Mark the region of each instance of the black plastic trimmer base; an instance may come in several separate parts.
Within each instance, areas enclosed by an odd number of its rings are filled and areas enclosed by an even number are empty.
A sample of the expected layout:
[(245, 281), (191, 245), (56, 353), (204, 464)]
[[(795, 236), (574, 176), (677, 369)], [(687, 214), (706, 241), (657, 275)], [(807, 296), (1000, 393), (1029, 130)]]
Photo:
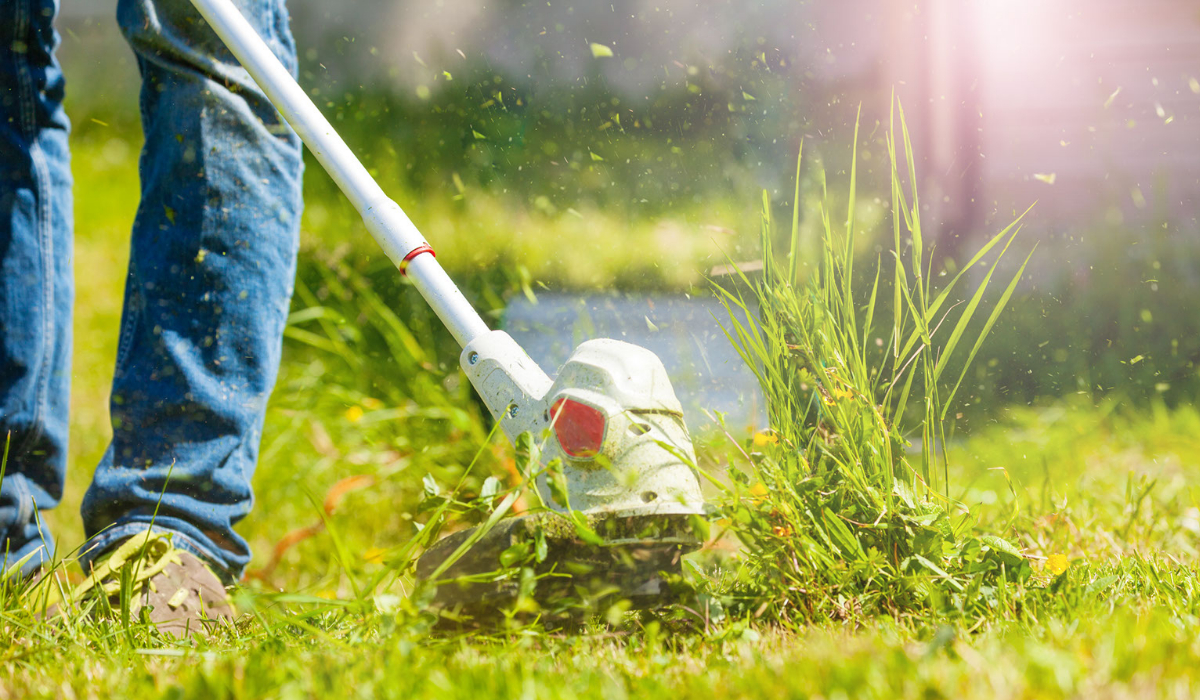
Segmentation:
[[(545, 620), (579, 620), (621, 601), (628, 601), (628, 609), (651, 609), (672, 601), (668, 577), (682, 571), (682, 556), (703, 544), (695, 529), (694, 515), (592, 515), (586, 524), (604, 543), (598, 544), (563, 514), (537, 513), (502, 520), (438, 577), (432, 604), (445, 620), (468, 624), (486, 624), (503, 618), (510, 611), (526, 618), (537, 616)], [(476, 530), (472, 529), (453, 533), (434, 544), (417, 562), (417, 574), (423, 584)]]

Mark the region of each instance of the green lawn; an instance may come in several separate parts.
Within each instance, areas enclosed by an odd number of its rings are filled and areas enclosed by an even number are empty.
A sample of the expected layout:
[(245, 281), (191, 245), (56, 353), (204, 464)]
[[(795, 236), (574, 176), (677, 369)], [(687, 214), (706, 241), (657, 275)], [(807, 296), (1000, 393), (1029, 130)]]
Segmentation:
[[(746, 564), (727, 537), (692, 558), (702, 602), (661, 617), (622, 615), (571, 633), (531, 628), (471, 637), (430, 631), (417, 602), (408, 598), (410, 576), (383, 577), (398, 548), (414, 536), (428, 477), (442, 489), (464, 477), (464, 493), (477, 493), (485, 476), (510, 480), (511, 449), (486, 445), (488, 427), (454, 363), (458, 351), (416, 297), (368, 244), (346, 244), (341, 236), (362, 237), (361, 227), (318, 175), (312, 175), (303, 255), (280, 381), (269, 411), (256, 485), (258, 508), (241, 526), (262, 566), (288, 530), (320, 521), (320, 504), (336, 483), (361, 476), (328, 513), (328, 529), (285, 552), (275, 570), (261, 573), (239, 595), (240, 623), (199, 646), (165, 641), (142, 626), (77, 620), (39, 624), (7, 593), (0, 614), (0, 697), (302, 697), (337, 695), (400, 697), (954, 697), (1192, 697), (1200, 690), (1200, 610), (1195, 573), (1200, 514), (1191, 486), (1200, 474), (1200, 413), (1188, 405), (1172, 409), (1066, 400), (994, 413), (994, 420), (953, 441), (951, 494), (969, 508), (979, 531), (1004, 536), (1017, 545), (1034, 570), (1032, 578), (979, 592), (985, 607), (961, 615), (923, 609), (865, 616), (848, 596), (838, 614), (813, 624), (760, 618), (727, 591)], [(486, 312), (499, 308), (505, 295), (548, 286), (602, 287), (628, 280), (681, 289), (701, 282), (700, 271), (724, 260), (708, 226), (753, 234), (758, 213), (726, 202), (701, 205), (669, 221), (619, 220), (599, 212), (531, 213), (491, 194), (469, 192), (423, 201), (411, 214), (442, 253), (440, 258)], [(136, 203), (135, 144), (90, 127), (77, 134), (77, 311), (71, 478), (63, 507), (47, 517), (67, 548), (79, 542), (78, 501), (107, 438), (107, 406), (131, 216)], [(701, 460), (718, 475), (727, 449), (717, 448)], [(930, 574), (912, 573), (913, 586), (930, 583)]]
[[(4, 614), (5, 687), (9, 696), (71, 694), (98, 697), (289, 697), (331, 694), (394, 697), (703, 697), (1192, 697), (1200, 687), (1200, 606), (1194, 572), (1200, 516), (1190, 490), (1200, 465), (1200, 414), (1192, 409), (1128, 414), (1115, 406), (1064, 405), (1019, 411), (960, 445), (953, 457), (964, 473), (962, 497), (984, 527), (1004, 530), (1034, 560), (1035, 577), (995, 602), (1003, 608), (972, 620), (923, 615), (840, 619), (806, 626), (772, 625), (720, 613), (669, 620), (630, 619), (569, 634), (527, 630), (496, 636), (431, 635), (407, 606), (383, 595), (342, 602), (273, 598), (244, 594), (238, 602), (257, 615), (197, 649), (155, 639), (143, 629), (84, 628), (74, 633), (33, 627), (12, 609)], [(330, 541), (322, 535), (288, 565), (317, 577), (330, 567)], [(353, 516), (336, 514), (338, 526), (360, 518), (385, 519), (388, 504), (382, 495), (364, 495)], [(1041, 557), (1065, 554), (1071, 565), (1061, 577), (1048, 572)], [(358, 574), (374, 572), (380, 565), (352, 564)]]

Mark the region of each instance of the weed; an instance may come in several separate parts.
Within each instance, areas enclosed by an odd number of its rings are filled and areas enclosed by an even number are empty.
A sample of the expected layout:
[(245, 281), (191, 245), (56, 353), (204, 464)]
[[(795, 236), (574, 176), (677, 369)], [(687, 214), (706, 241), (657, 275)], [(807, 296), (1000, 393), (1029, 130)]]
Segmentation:
[[(764, 192), (762, 227), (764, 272), (757, 282), (742, 276), (761, 312), (755, 321), (742, 294), (717, 287), (730, 314), (728, 336), (757, 377), (767, 400), (771, 431), (758, 436), (728, 485), (723, 484), (723, 518), (747, 548), (746, 568), (737, 588), (762, 613), (770, 610), (779, 619), (857, 618), (882, 613), (902, 615), (910, 611), (953, 609), (973, 614), (1004, 593), (995, 583), (1025, 579), (1031, 570), (1015, 548), (1000, 537), (974, 534), (968, 509), (950, 499), (949, 462), (945, 451), (947, 414), (970, 364), (1006, 304), (1025, 267), (1021, 265), (971, 343), (965, 339), (997, 267), (1019, 231), (1019, 218), (991, 239), (939, 290), (927, 266), (911, 143), (901, 109), (899, 145), (894, 123), (888, 138), (892, 169), (893, 265), (891, 321), (885, 324), (878, 319), (882, 259), (866, 296), (854, 288), (856, 166), (851, 166), (848, 211), (844, 226), (834, 226), (832, 211), (822, 207), (822, 257), (807, 283), (797, 283), (798, 214), (794, 215), (790, 250), (782, 261), (773, 253), (770, 203)], [(993, 251), (995, 258), (961, 311), (952, 296), (961, 280)], [(970, 344), (970, 351), (958, 377), (947, 375), (948, 359)], [(910, 451), (909, 434), (919, 435), (919, 451)], [(898, 170), (900, 146), (908, 172)], [(744, 325), (735, 310), (751, 319)], [(798, 161), (796, 201), (800, 200)]]

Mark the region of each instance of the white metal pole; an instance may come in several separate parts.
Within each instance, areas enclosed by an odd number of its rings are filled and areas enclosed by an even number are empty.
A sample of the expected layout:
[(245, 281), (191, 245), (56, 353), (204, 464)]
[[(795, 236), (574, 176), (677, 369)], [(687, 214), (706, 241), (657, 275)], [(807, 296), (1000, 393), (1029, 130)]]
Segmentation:
[[(244, 67), (357, 209), (370, 232), (398, 268), (412, 252), (427, 245), (423, 237), (400, 207), (386, 195), (287, 70), (230, 0), (192, 0), (194, 5)], [(490, 330), (431, 254), (421, 253), (407, 261), (407, 275), (462, 347)]]

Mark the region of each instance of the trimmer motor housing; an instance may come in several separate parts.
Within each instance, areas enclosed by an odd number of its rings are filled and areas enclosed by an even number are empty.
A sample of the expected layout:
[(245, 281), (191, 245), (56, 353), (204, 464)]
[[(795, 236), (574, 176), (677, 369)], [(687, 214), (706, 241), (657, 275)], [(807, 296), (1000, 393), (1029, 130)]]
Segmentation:
[(627, 515), (656, 514), (702, 514), (703, 501), (694, 469), (694, 450), (683, 419), (682, 407), (672, 388), (663, 364), (654, 353), (635, 345), (611, 339), (590, 340), (578, 346), (552, 382), (508, 334), (494, 330), (466, 346), (461, 357), (463, 370), (511, 440), (528, 431), (542, 447), (543, 465), (559, 459), (566, 484), (569, 503), (562, 503), (553, 495), (544, 472), (537, 482), (544, 502), (556, 510)]

